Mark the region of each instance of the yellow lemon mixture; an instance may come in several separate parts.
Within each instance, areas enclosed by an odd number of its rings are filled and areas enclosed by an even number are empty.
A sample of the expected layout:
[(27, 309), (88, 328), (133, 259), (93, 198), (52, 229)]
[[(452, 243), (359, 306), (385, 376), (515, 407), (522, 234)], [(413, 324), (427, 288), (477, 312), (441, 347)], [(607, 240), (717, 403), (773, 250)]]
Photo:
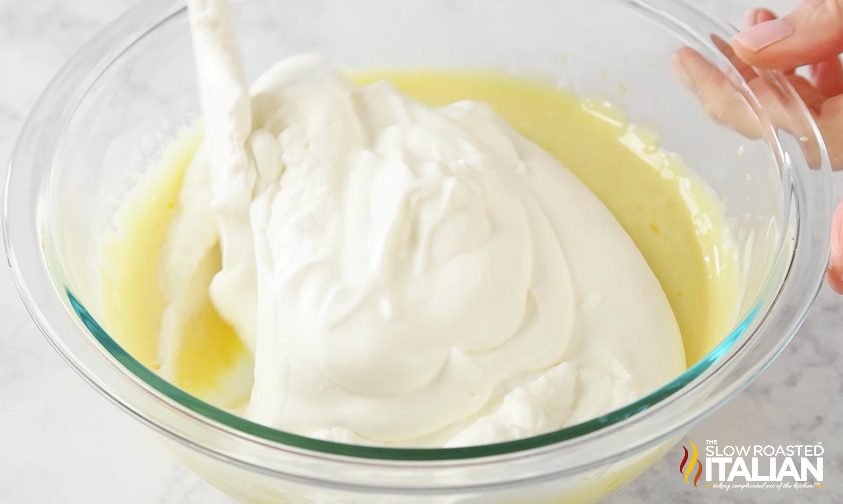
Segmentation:
[[(688, 366), (698, 361), (720, 341), (734, 322), (738, 281), (736, 259), (723, 224), (723, 210), (709, 188), (682, 164), (678, 157), (659, 148), (652, 134), (628, 124), (604, 104), (589, 101), (545, 83), (503, 74), (442, 71), (390, 71), (356, 75), (352, 79), (361, 84), (387, 79), (406, 95), (436, 107), (462, 100), (484, 101), (521, 134), (554, 156), (581, 179), (608, 208), (634, 241), (658, 279), (670, 303), (682, 335)], [(192, 131), (177, 141), (127, 198), (116, 218), (116, 232), (105, 240), (102, 251), (101, 288), (106, 329), (132, 355), (149, 368), (157, 368), (158, 335), (165, 303), (157, 282), (162, 248), (170, 222), (175, 214), (184, 173), (201, 140), (200, 133)], [(247, 400), (251, 377), (251, 358), (234, 332), (206, 299), (204, 307), (188, 322), (173, 384), (218, 406), (235, 408)], [(202, 267), (220, 270), (219, 250), (206, 257)]]

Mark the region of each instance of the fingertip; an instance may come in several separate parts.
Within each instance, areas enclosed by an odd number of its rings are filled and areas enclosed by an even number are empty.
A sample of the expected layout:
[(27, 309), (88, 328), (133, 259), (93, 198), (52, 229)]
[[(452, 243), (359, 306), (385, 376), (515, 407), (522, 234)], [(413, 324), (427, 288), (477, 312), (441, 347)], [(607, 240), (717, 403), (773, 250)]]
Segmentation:
[(829, 60), (810, 66), (812, 79), (818, 90), (827, 97), (836, 96), (843, 93), (843, 67), (839, 58), (836, 57)]
[(831, 287), (838, 293), (843, 294), (843, 201), (838, 206), (835, 214), (832, 227), (830, 263), (828, 273), (828, 280)]
[(716, 123), (728, 126), (749, 138), (759, 138), (763, 131), (757, 117), (752, 110), (743, 94), (723, 72), (713, 63), (705, 58), (695, 50), (689, 47), (683, 47), (675, 52), (671, 59), (671, 65), (675, 74), (689, 90), (695, 94), (697, 98), (704, 107), (705, 111)]
[(829, 285), (835, 292), (839, 294), (843, 294), (843, 271), (836, 270), (831, 267), (828, 272), (828, 281)]
[(778, 18), (771, 10), (763, 8), (753, 8), (745, 13), (743, 18), (742, 29), (746, 29), (750, 27), (763, 22), (772, 20)]
[(761, 8), (752, 13), (752, 21), (759, 21), (749, 27), (745, 28), (732, 39), (732, 45), (738, 56), (753, 66), (783, 70), (805, 65), (818, 63), (836, 57), (843, 49), (843, 2), (836, 0), (803, 0), (798, 7), (786, 16), (778, 18), (771, 12)]
[(698, 53), (696, 50), (688, 46), (683, 46), (675, 52), (673, 56), (674, 62), (678, 59), (682, 59), (696, 56)]
[(671, 58), (671, 65), (675, 75), (679, 78), (686, 87), (693, 92), (697, 92), (697, 83), (700, 66), (700, 61), (701, 57), (697, 51), (689, 47), (685, 46), (676, 51)]
[(756, 20), (757, 12), (761, 9), (751, 9), (744, 14), (743, 19), (741, 25), (741, 29), (745, 29), (755, 24), (755, 18)]
[(761, 9), (756, 9), (754, 24), (756, 24), (777, 19), (778, 17), (774, 12), (768, 9), (764, 8), (759, 8)]
[(685, 67), (695, 64), (695, 60), (702, 59), (701, 55), (694, 49), (687, 46), (683, 46), (672, 55), (671, 62), (674, 68), (681, 67)]
[(758, 53), (764, 49), (784, 40), (794, 34), (794, 26), (786, 19), (780, 19), (777, 18), (758, 23), (740, 32), (732, 38), (732, 46), (738, 51), (753, 53)]

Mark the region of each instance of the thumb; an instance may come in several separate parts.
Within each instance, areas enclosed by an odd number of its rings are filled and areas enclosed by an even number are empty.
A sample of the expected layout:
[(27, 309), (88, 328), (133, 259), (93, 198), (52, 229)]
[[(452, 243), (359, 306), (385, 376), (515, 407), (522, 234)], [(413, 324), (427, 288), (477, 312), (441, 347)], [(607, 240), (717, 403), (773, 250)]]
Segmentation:
[(740, 58), (751, 65), (766, 68), (791, 69), (799, 66), (818, 63), (837, 57), (843, 50), (843, 0), (803, 0), (795, 10), (783, 18), (764, 21), (742, 31), (732, 39), (732, 46)]

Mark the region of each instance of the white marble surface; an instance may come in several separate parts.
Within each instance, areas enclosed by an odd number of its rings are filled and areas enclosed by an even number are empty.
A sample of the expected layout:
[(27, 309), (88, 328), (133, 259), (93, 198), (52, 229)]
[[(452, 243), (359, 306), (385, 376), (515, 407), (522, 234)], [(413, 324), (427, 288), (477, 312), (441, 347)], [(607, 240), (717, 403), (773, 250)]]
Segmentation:
[[(4, 267), (0, 275), (0, 503), (104, 503), (221, 504), (230, 500), (191, 474), (161, 450), (145, 429), (95, 393), (51, 349), (27, 317)], [(843, 450), (839, 441), (843, 436), (843, 360), (840, 349), (843, 338), (843, 300), (825, 289), (800, 334), (777, 361), (745, 393), (695, 427), (688, 437), (746, 443), (823, 442), (826, 447), (826, 489), (799, 494), (758, 492), (726, 493), (688, 489), (677, 477), (677, 450), (634, 483), (609, 500), (614, 503), (678, 502), (843, 502)], [(29, 0), (0, 0), (0, 161), (4, 167), (25, 115), (50, 77), (69, 56), (102, 25), (126, 9), (134, 0)], [(743, 10), (753, 3), (747, 0), (708, 0), (702, 3), (737, 23)], [(784, 11), (794, 0), (772, 0), (768, 3)]]

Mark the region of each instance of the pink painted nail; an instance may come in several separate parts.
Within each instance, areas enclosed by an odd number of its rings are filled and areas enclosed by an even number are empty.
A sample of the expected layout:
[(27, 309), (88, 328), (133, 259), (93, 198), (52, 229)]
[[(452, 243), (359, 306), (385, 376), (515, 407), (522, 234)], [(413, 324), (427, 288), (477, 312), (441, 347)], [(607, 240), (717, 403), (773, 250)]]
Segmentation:
[(793, 27), (786, 19), (776, 19), (757, 24), (740, 32), (733, 40), (741, 44), (750, 50), (757, 52), (786, 38), (794, 33)]

